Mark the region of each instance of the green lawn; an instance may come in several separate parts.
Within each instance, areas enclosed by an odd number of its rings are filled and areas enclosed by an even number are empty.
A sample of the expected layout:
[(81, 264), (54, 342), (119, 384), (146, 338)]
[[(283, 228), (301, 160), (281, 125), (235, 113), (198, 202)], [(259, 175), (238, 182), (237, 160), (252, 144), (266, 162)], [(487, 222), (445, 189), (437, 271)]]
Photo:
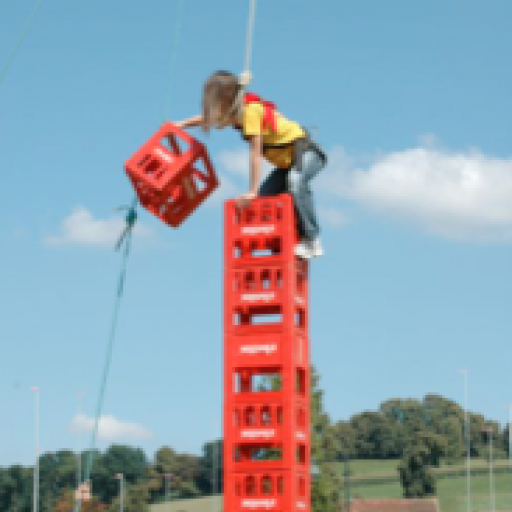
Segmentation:
[(186, 500), (178, 500), (169, 502), (165, 504), (153, 505), (151, 508), (151, 512), (222, 512), (222, 500), (220, 496), (215, 496), (214, 498), (210, 497)]
[[(402, 490), (396, 469), (399, 461), (358, 460), (350, 462), (351, 476), (351, 498), (402, 498)], [(437, 477), (437, 490), (442, 512), (466, 512), (467, 508), (466, 499), (466, 479), (463, 474), (459, 476), (445, 477)], [(220, 497), (209, 497), (193, 500), (179, 500), (166, 504), (152, 506), (151, 512), (221, 512), (222, 502)], [(489, 475), (484, 473), (472, 476), (471, 480), (472, 500), (472, 512), (487, 512), (491, 511), (489, 496)], [(497, 473), (495, 477), (496, 503), (496, 512), (512, 512), (512, 476), (508, 473)], [(472, 468), (487, 468), (485, 461), (473, 460)], [(449, 469), (464, 470), (464, 464), (441, 468), (442, 474)], [(508, 461), (498, 461), (497, 466), (506, 467)], [(343, 473), (343, 464), (337, 464), (339, 472)], [(364, 483), (365, 479), (376, 479), (371, 483)], [(383, 483), (379, 482), (380, 478), (386, 479)]]

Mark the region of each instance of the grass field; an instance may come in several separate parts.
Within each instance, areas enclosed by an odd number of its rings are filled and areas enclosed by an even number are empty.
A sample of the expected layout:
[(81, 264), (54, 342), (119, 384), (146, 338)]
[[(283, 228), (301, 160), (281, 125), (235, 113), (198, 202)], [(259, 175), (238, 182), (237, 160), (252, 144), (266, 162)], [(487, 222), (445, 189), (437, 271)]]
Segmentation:
[[(351, 498), (402, 498), (402, 490), (398, 477), (397, 469), (398, 461), (359, 460), (350, 462), (351, 484)], [(439, 474), (437, 481), (437, 492), (442, 512), (466, 512), (467, 508), (466, 495), (466, 479), (464, 474), (464, 464), (454, 466), (445, 466), (438, 470)], [(491, 511), (489, 492), (489, 476), (485, 472), (488, 467), (486, 462), (482, 460), (472, 460), (472, 468), (480, 470), (480, 474), (472, 475), (471, 481), (472, 501), (471, 512), (487, 512)], [(153, 506), (151, 512), (221, 512), (222, 500), (219, 496), (190, 500), (181, 500)], [(508, 466), (507, 461), (497, 461), (496, 466), (503, 472), (495, 474), (496, 512), (512, 512), (512, 475), (502, 470)], [(446, 473), (455, 471), (460, 472), (458, 476), (446, 476)], [(343, 473), (343, 465), (339, 464), (337, 469)]]

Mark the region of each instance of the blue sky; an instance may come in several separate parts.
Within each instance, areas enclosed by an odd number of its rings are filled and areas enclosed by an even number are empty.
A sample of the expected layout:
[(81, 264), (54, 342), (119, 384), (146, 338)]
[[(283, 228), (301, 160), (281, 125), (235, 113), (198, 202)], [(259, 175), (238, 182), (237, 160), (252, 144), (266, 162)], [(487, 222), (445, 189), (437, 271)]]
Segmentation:
[[(315, 184), (327, 256), (312, 265), (311, 337), (313, 360), (322, 375), (326, 408), (334, 419), (343, 419), (393, 397), (419, 397), (434, 391), (461, 402), (464, 390), (458, 368), (468, 367), (470, 408), (505, 423), (510, 393), (512, 278), (510, 259), (512, 236), (512, 71), (510, 61), (512, 5), (508, 0), (433, 0), (281, 1), (259, 0), (257, 10), (253, 58), (254, 90), (276, 102), (282, 112), (308, 126), (318, 127), (317, 136), (331, 156), (330, 164)], [(229, 0), (184, 0), (181, 38), (174, 74), (170, 67), (176, 1), (151, 0), (72, 3), (61, 0), (45, 0), (0, 90), (0, 137), (3, 198), (0, 204), (3, 261), (0, 267), (0, 410), (0, 464), (31, 463), (33, 450), (33, 404), (29, 386), (41, 386), (41, 449), (77, 448), (79, 441), (71, 426), (85, 427), (95, 405), (120, 260), (110, 247), (122, 224), (111, 209), (132, 199), (132, 192), (121, 165), (162, 122), (170, 75), (173, 89), (166, 118), (178, 119), (198, 112), (202, 80), (215, 69), (242, 70), (248, 2)], [(222, 200), (247, 186), (244, 145), (234, 133), (216, 132), (204, 138), (224, 186), (178, 230), (171, 230), (143, 211), (135, 238), (105, 406), (105, 437), (100, 446), (116, 441), (140, 445), (149, 452), (166, 443), (182, 451), (199, 452), (203, 442), (221, 433), (222, 299)], [(30, 0), (0, 3), (0, 67), (6, 61), (32, 5)], [(81, 391), (83, 418), (77, 416)]]

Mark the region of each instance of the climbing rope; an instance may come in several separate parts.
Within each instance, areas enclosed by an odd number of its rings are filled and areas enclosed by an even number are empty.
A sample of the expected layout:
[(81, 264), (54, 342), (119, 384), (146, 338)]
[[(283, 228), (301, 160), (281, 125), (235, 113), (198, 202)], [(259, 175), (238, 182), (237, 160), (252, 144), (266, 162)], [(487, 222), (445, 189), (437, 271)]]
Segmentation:
[(249, 14), (248, 18), (246, 36), (246, 49), (245, 53), (244, 66), (243, 70), (242, 77), (246, 74), (250, 75), (251, 64), (252, 50), (253, 37), (255, 16), (256, 0), (250, 0)]
[[(102, 413), (107, 382), (110, 369), (118, 321), (119, 311), (124, 289), (128, 257), (130, 253), (133, 230), (137, 217), (137, 198), (135, 198), (130, 206), (126, 207), (122, 207), (119, 209), (126, 209), (127, 213), (125, 218), (126, 226), (116, 245), (116, 251), (124, 246), (123, 250), (121, 267), (115, 301), (107, 347), (106, 357), (103, 370), (99, 395), (96, 409), (95, 418), (91, 439), (90, 449), (87, 454), (86, 464), (83, 482), (89, 482), (93, 465), (100, 418)], [(82, 497), (77, 496), (74, 507), (73, 512), (80, 512)]]
[(2, 84), (27, 34), (41, 4), (43, 0), (35, 0), (35, 2), (27, 20), (21, 30), (18, 37), (16, 42), (4, 66), (0, 72), (0, 86)]
[(242, 72), (239, 77), (239, 81), (240, 89), (237, 94), (230, 109), (226, 113), (219, 124), (220, 126), (224, 126), (230, 119), (234, 113), (240, 109), (243, 103), (245, 94), (245, 90), (252, 80), (252, 74), (250, 70), (251, 66), (252, 48), (254, 25), (255, 16), (256, 0), (250, 0), (250, 4), (249, 11), (246, 34), (246, 43), (244, 63), (244, 67)]

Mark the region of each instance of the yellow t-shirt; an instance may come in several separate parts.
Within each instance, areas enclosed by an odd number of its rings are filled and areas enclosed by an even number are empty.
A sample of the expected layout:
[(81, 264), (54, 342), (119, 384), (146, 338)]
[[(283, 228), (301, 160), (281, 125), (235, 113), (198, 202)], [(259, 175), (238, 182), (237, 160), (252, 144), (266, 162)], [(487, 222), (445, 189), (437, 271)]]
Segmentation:
[(299, 124), (289, 120), (277, 111), (274, 111), (277, 129), (274, 131), (266, 125), (262, 131), (262, 124), (265, 108), (262, 103), (256, 102), (243, 105), (242, 116), (242, 130), (244, 137), (248, 137), (261, 134), (263, 146), (263, 154), (266, 159), (278, 168), (287, 169), (293, 164), (294, 156), (294, 147), (293, 142), (305, 136), (305, 132)]

